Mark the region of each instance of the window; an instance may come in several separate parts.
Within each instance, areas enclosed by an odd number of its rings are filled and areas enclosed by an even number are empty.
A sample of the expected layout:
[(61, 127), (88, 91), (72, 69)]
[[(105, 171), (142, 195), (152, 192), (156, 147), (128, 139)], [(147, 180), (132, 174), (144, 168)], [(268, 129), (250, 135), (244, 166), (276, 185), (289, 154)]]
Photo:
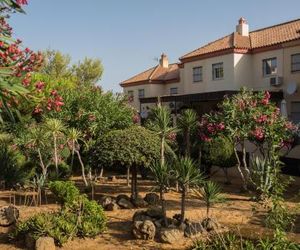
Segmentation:
[(178, 94), (178, 88), (176, 87), (172, 87), (174, 88), (170, 88), (170, 95), (174, 95)]
[(300, 53), (298, 54), (291, 55), (291, 72), (295, 72), (300, 71)]
[(139, 98), (144, 98), (145, 97), (145, 93), (144, 89), (140, 89), (139, 88), (138, 93)]
[(296, 122), (296, 124), (300, 122), (300, 102), (292, 102), (291, 105), (291, 119), (295, 124)]
[(128, 100), (131, 102), (135, 101), (134, 100), (134, 92), (135, 91), (131, 90), (127, 92)]
[(193, 82), (198, 82), (202, 81), (202, 67), (194, 67), (193, 70)]
[(277, 73), (277, 58), (272, 58), (268, 59), (264, 59), (263, 62), (263, 75), (265, 76), (272, 75)]
[(213, 80), (216, 80), (223, 79), (224, 75), (223, 63), (215, 63), (217, 64), (213, 64), (212, 67), (212, 76)]

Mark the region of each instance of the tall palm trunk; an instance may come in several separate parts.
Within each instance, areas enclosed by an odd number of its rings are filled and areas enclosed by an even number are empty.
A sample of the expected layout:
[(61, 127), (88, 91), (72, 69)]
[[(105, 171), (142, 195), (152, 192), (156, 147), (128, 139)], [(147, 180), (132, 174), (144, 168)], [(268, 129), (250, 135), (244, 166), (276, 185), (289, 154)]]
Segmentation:
[(181, 213), (180, 224), (182, 225), (184, 223), (185, 217), (185, 207), (186, 191), (186, 186), (184, 185), (183, 184), (181, 188), (182, 188), (181, 204)]
[(161, 158), (161, 164), (164, 164), (165, 162), (165, 139), (163, 135), (161, 138), (160, 156)]
[(72, 153), (71, 162), (71, 167), (73, 168), (74, 161), (75, 149), (74, 151), (75, 147), (75, 140), (72, 140), (72, 151), (71, 155)]
[(38, 153), (40, 162), (40, 165), (42, 169), (42, 174), (45, 179), (47, 174), (47, 169), (44, 164), (41, 153), (41, 152), (39, 148), (37, 149)]
[(190, 150), (191, 146), (190, 143), (190, 131), (188, 128), (185, 135), (186, 145), (185, 156), (188, 157), (190, 156)]
[(164, 223), (166, 227), (168, 223), (167, 224), (166, 210), (166, 206), (164, 197), (164, 193), (163, 186), (161, 186), (160, 189), (160, 196), (161, 204), (163, 215)]
[(88, 186), (88, 182), (87, 182), (85, 174), (85, 170), (84, 165), (82, 161), (81, 156), (78, 150), (75, 149), (75, 151), (77, 155), (81, 166), (82, 176), (85, 186)]
[(55, 135), (56, 134), (53, 134), (54, 146), (54, 155), (55, 161), (56, 173), (58, 176), (58, 161), (57, 146), (57, 139)]

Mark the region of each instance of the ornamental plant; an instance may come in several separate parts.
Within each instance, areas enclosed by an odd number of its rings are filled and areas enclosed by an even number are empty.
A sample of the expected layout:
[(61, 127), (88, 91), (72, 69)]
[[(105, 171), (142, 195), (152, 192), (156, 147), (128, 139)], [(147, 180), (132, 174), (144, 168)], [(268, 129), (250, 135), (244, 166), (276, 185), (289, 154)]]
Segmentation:
[[(290, 148), (293, 141), (293, 135), (297, 132), (298, 128), (281, 115), (278, 107), (270, 101), (270, 94), (268, 91), (255, 93), (244, 88), (237, 94), (226, 98), (219, 106), (219, 111), (204, 116), (200, 124), (200, 140), (206, 142), (221, 135), (231, 138), (234, 144), (234, 150), (238, 164), (237, 165), (244, 184), (244, 188), (247, 188), (248, 181), (252, 181), (251, 176), (251, 172), (246, 159), (246, 141), (250, 142), (255, 145), (262, 156), (268, 160), (273, 169), (281, 167), (277, 160), (280, 149), (285, 147)], [(241, 152), (241, 161), (238, 152), (238, 148)]]

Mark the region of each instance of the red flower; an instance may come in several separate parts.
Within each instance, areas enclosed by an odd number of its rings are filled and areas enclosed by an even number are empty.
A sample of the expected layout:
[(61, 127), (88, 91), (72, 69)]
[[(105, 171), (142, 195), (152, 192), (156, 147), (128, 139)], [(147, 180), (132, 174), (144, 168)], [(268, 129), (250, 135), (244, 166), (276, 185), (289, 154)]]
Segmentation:
[(39, 93), (40, 92), (41, 92), (45, 85), (45, 83), (40, 81), (36, 83), (35, 86)]
[(264, 138), (264, 132), (262, 128), (259, 127), (257, 128), (253, 131), (251, 131), (251, 133), (257, 140), (262, 141)]
[(212, 139), (206, 135), (204, 134), (200, 134), (200, 139), (205, 142), (210, 142)]
[(225, 129), (225, 126), (223, 122), (222, 122), (218, 124), (217, 125), (217, 129), (221, 131)]
[(19, 5), (27, 5), (28, 4), (27, 0), (16, 0), (16, 3)]
[(263, 123), (267, 121), (268, 117), (267, 115), (260, 115), (256, 120), (256, 122), (261, 123)]

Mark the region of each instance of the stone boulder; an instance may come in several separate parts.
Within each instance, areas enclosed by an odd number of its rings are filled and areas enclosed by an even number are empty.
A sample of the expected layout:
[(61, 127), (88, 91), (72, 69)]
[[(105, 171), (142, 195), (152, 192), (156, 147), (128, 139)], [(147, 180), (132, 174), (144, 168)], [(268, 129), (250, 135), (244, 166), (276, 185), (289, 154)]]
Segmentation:
[(199, 222), (189, 222), (191, 223), (187, 223), (185, 228), (184, 231), (184, 236), (187, 237), (191, 237), (196, 236), (204, 232), (205, 231), (201, 223)]
[(125, 199), (130, 201), (131, 200), (129, 196), (125, 194), (121, 194), (117, 196), (116, 199), (117, 203), (118, 203), (120, 199)]
[(133, 223), (133, 227), (132, 231), (134, 236), (138, 239), (149, 240), (153, 240), (155, 236), (156, 232), (156, 228), (154, 224), (151, 220), (147, 220), (143, 221), (134, 221)]
[(35, 249), (38, 250), (54, 250), (56, 249), (54, 241), (54, 239), (50, 237), (41, 237), (36, 241), (35, 245)]
[(202, 227), (207, 231), (210, 232), (208, 231), (213, 231), (213, 230), (215, 231), (220, 228), (220, 225), (214, 220), (210, 218), (208, 218), (204, 219), (201, 223)]
[(138, 221), (152, 220), (153, 219), (149, 216), (148, 216), (146, 211), (142, 210), (138, 211), (136, 211), (133, 216), (133, 222)]
[(115, 201), (114, 197), (108, 196), (104, 196), (100, 198), (99, 203), (104, 209), (108, 206), (106, 205), (108, 205), (114, 202)]
[(175, 228), (162, 228), (159, 234), (161, 242), (165, 243), (174, 244), (175, 244), (183, 240), (184, 235), (183, 231), (180, 230)]
[(155, 193), (147, 193), (144, 199), (149, 205), (158, 205), (160, 201), (160, 200), (159, 196)]
[(121, 200), (120, 198), (118, 202), (117, 200), (117, 204), (122, 208), (125, 209), (133, 209), (134, 207), (134, 206), (131, 201), (124, 198), (121, 198)]
[(152, 207), (154, 208), (150, 208), (146, 210), (147, 215), (152, 218), (156, 219), (160, 219), (164, 218), (164, 215), (162, 209), (158, 207)]
[(0, 208), (0, 226), (7, 227), (15, 223), (19, 217), (19, 211), (15, 206), (11, 205), (9, 206), (5, 206)]
[(119, 209), (120, 209), (119, 205), (114, 202), (113, 202), (109, 204), (105, 207), (106, 212), (107, 211), (115, 211)]
[(148, 206), (148, 204), (143, 198), (139, 197), (135, 198), (137, 199), (132, 200), (132, 203), (138, 208), (144, 208)]

